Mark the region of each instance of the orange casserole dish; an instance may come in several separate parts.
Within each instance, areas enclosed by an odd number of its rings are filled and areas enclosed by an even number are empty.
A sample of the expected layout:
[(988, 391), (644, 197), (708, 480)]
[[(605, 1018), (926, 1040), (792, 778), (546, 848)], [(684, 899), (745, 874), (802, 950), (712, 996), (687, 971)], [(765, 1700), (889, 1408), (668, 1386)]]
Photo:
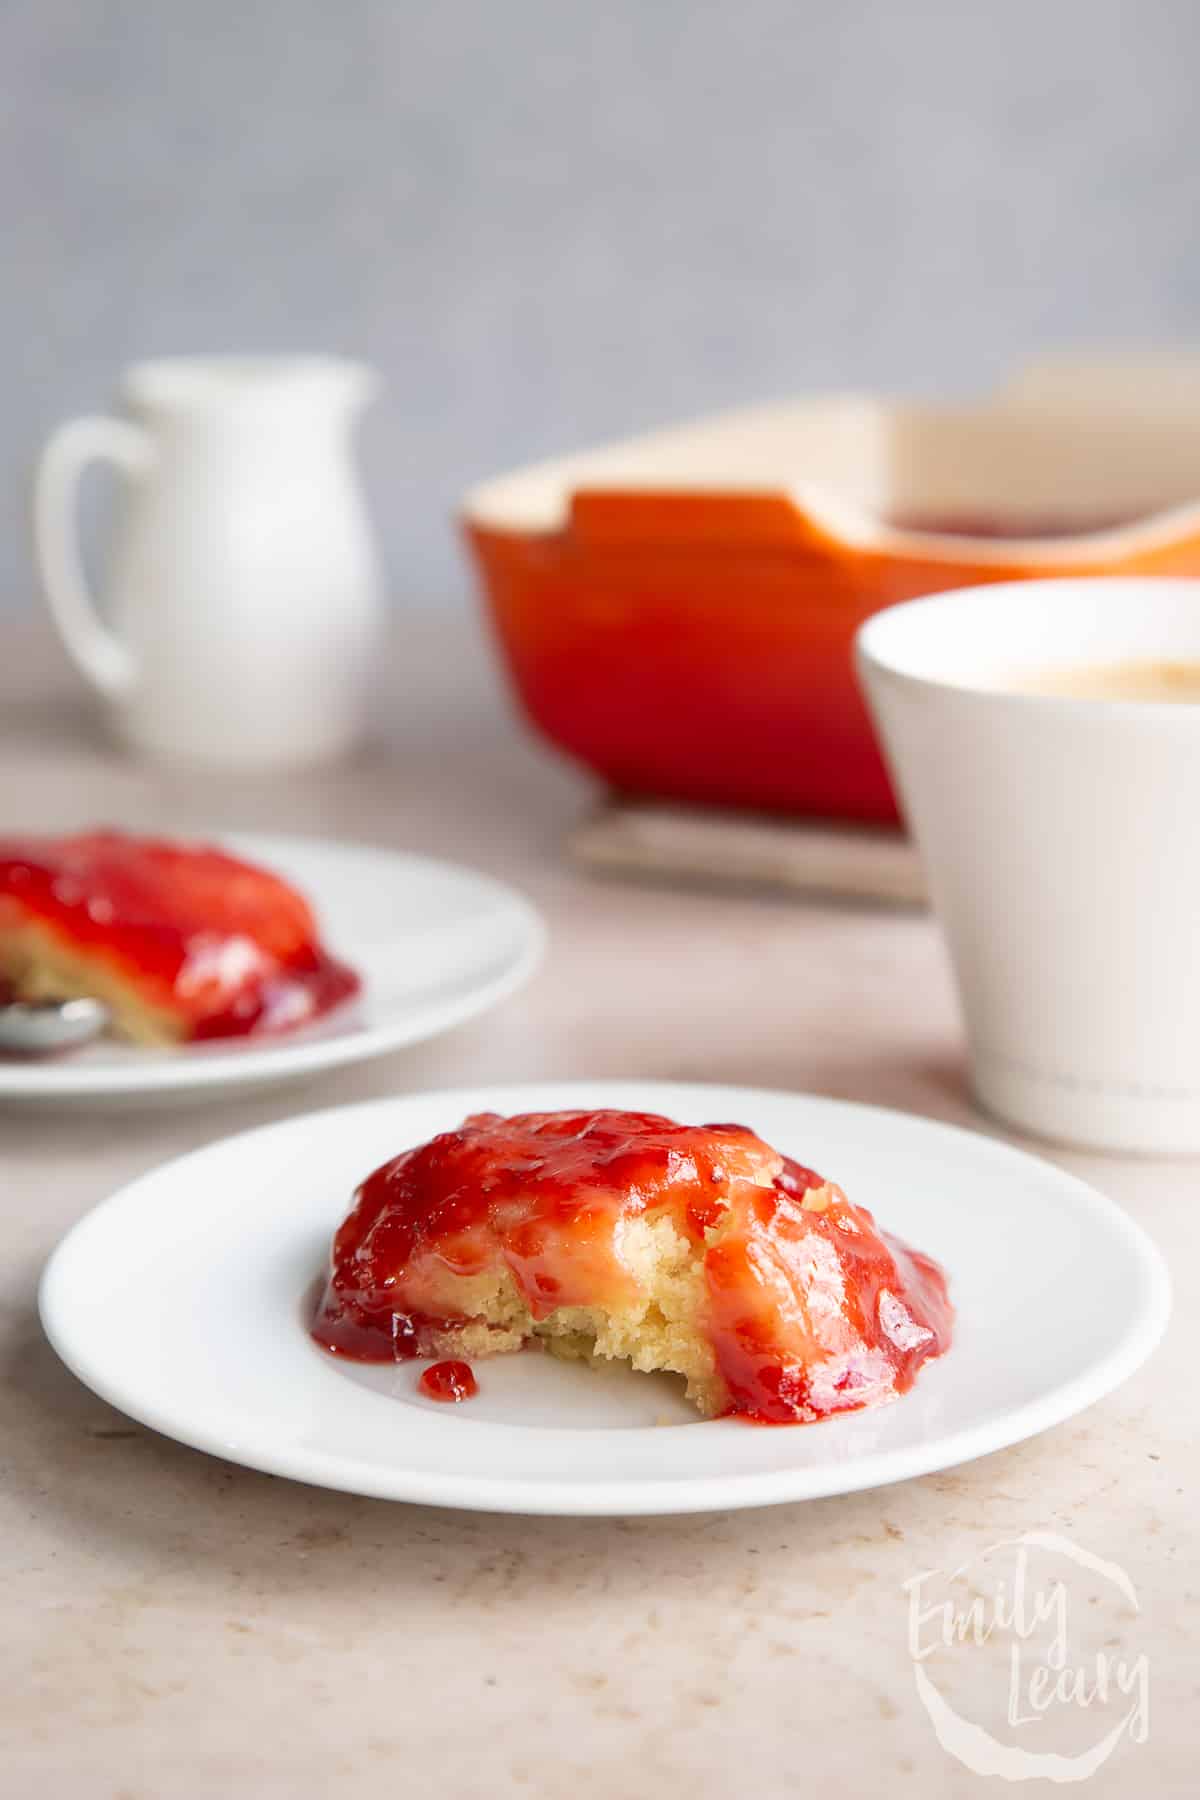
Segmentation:
[(1200, 364), (1157, 361), (1147, 363), (1049, 363), (1033, 369), (985, 405), (935, 408), (838, 395), (729, 415), (530, 468), (484, 483), (467, 497), (463, 521), (512, 678), (528, 716), (547, 738), (619, 790), (705, 804), (881, 822), (897, 818), (891, 787), (853, 674), (851, 648), (857, 626), (880, 607), (921, 594), (990, 581), (1055, 574), (1200, 573)]

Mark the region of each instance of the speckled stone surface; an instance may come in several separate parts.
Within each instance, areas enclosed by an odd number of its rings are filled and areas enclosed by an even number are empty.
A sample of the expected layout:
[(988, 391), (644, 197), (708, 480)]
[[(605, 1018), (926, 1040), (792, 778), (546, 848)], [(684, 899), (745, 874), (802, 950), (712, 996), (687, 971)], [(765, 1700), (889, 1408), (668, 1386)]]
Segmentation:
[[(974, 1465), (874, 1493), (758, 1512), (653, 1520), (577, 1521), (474, 1516), (354, 1499), (250, 1473), (177, 1446), (117, 1416), (63, 1370), (39, 1333), (33, 1298), (42, 1260), (65, 1227), (118, 1185), (175, 1153), (308, 1107), (458, 1081), (636, 1073), (801, 1088), (877, 1102), (990, 1130), (968, 1102), (954, 1000), (936, 930), (928, 917), (596, 883), (566, 867), (557, 846), (586, 799), (582, 782), (523, 738), (497, 700), (480, 650), (425, 626), (401, 645), (384, 748), (351, 767), (283, 781), (219, 782), (136, 766), (103, 746), (56, 656), (36, 633), (11, 632), (0, 647), (0, 810), (5, 823), (60, 827), (85, 818), (173, 830), (232, 825), (358, 837), (471, 861), (523, 885), (549, 914), (552, 950), (532, 986), (491, 1015), (428, 1046), (275, 1095), (182, 1108), (0, 1115), (0, 1446), (0, 1696), (5, 1794), (107, 1800), (388, 1793), (612, 1797), (812, 1794), (973, 1796), (1000, 1790), (943, 1751), (916, 1689), (906, 1580), (967, 1564), (966, 1589), (987, 1597), (1008, 1551), (977, 1561), (997, 1541), (1043, 1531), (1126, 1571), (1139, 1610), (1097, 1569), (1064, 1561), (1072, 1652), (1148, 1657), (1149, 1737), (1120, 1744), (1083, 1790), (1098, 1795), (1193, 1793), (1197, 1688), (1197, 1387), (1190, 1335), (1196, 1313), (1200, 1164), (1050, 1156), (1094, 1180), (1143, 1222), (1168, 1255), (1177, 1288), (1176, 1320), (1164, 1345), (1137, 1378), (1073, 1422)], [(1010, 1650), (1000, 1634), (938, 1653), (928, 1666), (958, 1713), (1019, 1744), (1075, 1755), (1097, 1740), (1128, 1706), (1053, 1707), (1039, 1723), (1006, 1727)]]

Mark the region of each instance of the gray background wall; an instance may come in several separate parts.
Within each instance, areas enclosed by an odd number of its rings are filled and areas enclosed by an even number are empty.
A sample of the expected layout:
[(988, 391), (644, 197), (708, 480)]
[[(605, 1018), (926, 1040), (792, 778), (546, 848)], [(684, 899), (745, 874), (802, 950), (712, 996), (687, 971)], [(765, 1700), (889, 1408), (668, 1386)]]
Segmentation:
[(516, 462), (711, 407), (840, 382), (959, 389), (988, 382), (1025, 351), (1047, 345), (1187, 338), (1200, 323), (1200, 7), (1191, 0), (957, 0), (392, 0), (0, 0), (3, 102), (0, 118), (0, 340), (6, 365), (0, 416), (0, 608), (32, 603), (23, 496), (32, 451), (59, 416), (108, 404), (120, 364), (134, 356), (192, 349), (331, 348), (362, 354), (382, 367), (388, 388), (364, 437), (365, 466), (396, 597), (409, 605), (460, 604), (468, 584), (448, 516), (465, 483)]

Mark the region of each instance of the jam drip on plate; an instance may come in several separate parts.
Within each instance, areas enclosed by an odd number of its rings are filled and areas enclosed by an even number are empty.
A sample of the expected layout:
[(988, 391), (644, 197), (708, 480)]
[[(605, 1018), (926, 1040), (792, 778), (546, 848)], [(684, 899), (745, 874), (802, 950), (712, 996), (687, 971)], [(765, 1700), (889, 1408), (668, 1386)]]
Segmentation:
[(98, 976), (97, 988), (115, 985), (177, 1036), (193, 1040), (271, 1033), (293, 1028), (318, 1018), (359, 991), (359, 977), (323, 949), (312, 912), (303, 897), (277, 876), (214, 849), (129, 837), (114, 830), (68, 837), (0, 839), (0, 953), (28, 964), (64, 965), (78, 972), (82, 988), (89, 970)]
[(426, 1397), (442, 1403), (459, 1403), (475, 1396), (479, 1390), (470, 1364), (459, 1360), (445, 1360), (433, 1364), (423, 1372), (418, 1382), (419, 1391)]
[(457, 1331), (482, 1328), (481, 1318), (456, 1306), (471, 1280), (504, 1271), (535, 1323), (562, 1307), (621, 1308), (638, 1295), (637, 1278), (621, 1254), (629, 1220), (668, 1218), (700, 1273), (696, 1329), (707, 1337), (731, 1412), (772, 1423), (809, 1421), (888, 1400), (910, 1387), (921, 1364), (949, 1346), (953, 1315), (944, 1275), (936, 1264), (878, 1230), (871, 1215), (811, 1170), (781, 1156), (744, 1126), (681, 1126), (659, 1115), (601, 1110), (501, 1117), (484, 1113), (381, 1166), (362, 1184), (334, 1242), (330, 1277), (312, 1325), (314, 1340), (334, 1354), (375, 1362), (445, 1354)]

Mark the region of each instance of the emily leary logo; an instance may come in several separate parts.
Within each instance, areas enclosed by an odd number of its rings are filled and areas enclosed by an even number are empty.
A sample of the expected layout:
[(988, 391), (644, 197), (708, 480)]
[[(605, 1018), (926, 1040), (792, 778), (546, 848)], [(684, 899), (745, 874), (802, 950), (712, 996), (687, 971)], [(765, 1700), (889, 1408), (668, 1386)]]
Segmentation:
[(1133, 1655), (1124, 1644), (1139, 1603), (1126, 1571), (1051, 1533), (1031, 1532), (993, 1545), (972, 1563), (950, 1571), (928, 1570), (903, 1584), (909, 1598), (908, 1641), (918, 1694), (943, 1749), (976, 1774), (1012, 1781), (1039, 1779), (1065, 1784), (1085, 1780), (1106, 1762), (1123, 1738), (1143, 1744), (1149, 1733), (1149, 1665), (1144, 1653)]

